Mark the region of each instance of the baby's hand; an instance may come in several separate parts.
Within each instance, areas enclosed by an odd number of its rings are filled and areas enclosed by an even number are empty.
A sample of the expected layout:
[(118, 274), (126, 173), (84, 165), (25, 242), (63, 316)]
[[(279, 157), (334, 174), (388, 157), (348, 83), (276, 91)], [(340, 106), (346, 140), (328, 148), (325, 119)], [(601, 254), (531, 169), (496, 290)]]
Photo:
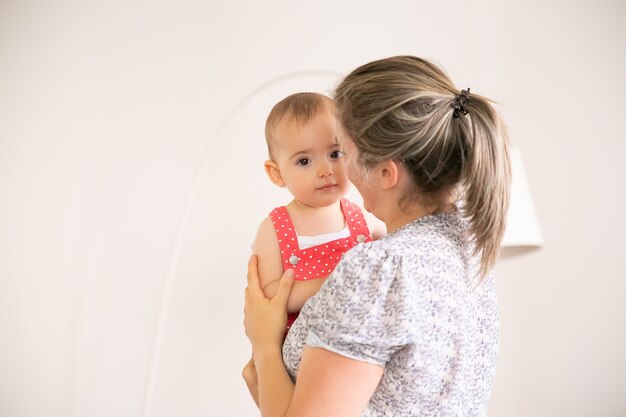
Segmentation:
[(259, 408), (258, 397), (258, 377), (255, 365), (253, 356), (247, 363), (244, 367), (242, 371), (242, 376), (246, 384), (254, 402)]

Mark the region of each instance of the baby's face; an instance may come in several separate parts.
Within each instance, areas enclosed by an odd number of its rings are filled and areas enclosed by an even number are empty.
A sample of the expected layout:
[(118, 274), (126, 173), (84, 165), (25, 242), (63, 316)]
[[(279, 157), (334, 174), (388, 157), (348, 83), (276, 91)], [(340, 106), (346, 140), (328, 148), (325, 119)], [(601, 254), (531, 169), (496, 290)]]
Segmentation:
[(292, 194), (299, 202), (312, 207), (324, 207), (335, 203), (345, 195), (349, 189), (350, 183), (346, 175), (343, 162), (343, 153), (336, 137), (336, 120), (330, 111), (319, 111), (314, 118), (305, 125), (287, 122), (281, 122), (275, 127), (274, 155), (284, 182), (286, 186)]

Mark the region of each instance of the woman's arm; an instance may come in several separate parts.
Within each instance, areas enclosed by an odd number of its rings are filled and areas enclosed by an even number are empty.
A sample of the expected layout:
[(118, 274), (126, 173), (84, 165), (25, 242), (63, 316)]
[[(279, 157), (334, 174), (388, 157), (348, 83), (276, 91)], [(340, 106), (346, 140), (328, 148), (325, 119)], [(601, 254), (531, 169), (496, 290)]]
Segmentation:
[(294, 390), (294, 384), (286, 370), (282, 358), (282, 349), (270, 346), (256, 350), (254, 356), (257, 374), (258, 384), (258, 402), (259, 408), (263, 417), (276, 416), (286, 416), (290, 405)]
[(294, 386), (284, 366), (282, 358), (282, 330), (284, 329), (285, 307), (293, 281), (285, 274), (281, 280), (276, 295), (273, 299), (267, 299), (260, 288), (255, 257), (253, 256), (249, 264), (248, 273), (248, 286), (246, 293), (245, 320), (246, 333), (252, 343), (258, 383), (259, 406), (263, 417), (350, 416), (360, 416), (384, 373), (382, 367), (351, 359), (320, 348), (305, 347), (298, 377), (298, 383)]
[[(332, 417), (357, 417), (361, 415), (375, 390), (383, 374), (383, 367), (351, 359), (321, 348), (314, 348), (306, 346), (304, 351), (295, 388), (288, 387), (284, 378), (289, 378), (286, 372), (280, 355), (270, 353), (257, 358), (257, 372), (259, 380), (259, 401), (262, 417), (317, 417), (321, 416)], [(290, 397), (286, 402), (285, 396)]]
[(293, 384), (282, 362), (282, 343), (287, 320), (286, 305), (294, 282), (293, 278), (294, 274), (292, 270), (287, 270), (281, 278), (275, 295), (270, 299), (266, 297), (261, 286), (258, 271), (257, 257), (252, 254), (248, 266), (248, 286), (245, 292), (244, 323), (246, 334), (252, 344), (254, 365), (256, 369), (258, 384), (258, 403), (263, 416), (285, 415), (293, 392)]

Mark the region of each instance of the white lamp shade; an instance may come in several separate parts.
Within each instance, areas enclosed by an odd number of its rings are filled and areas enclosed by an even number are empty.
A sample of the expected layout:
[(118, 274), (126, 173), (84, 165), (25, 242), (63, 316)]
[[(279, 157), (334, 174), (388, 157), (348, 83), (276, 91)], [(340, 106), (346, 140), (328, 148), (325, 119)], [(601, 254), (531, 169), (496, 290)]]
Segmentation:
[(503, 248), (519, 247), (538, 248), (543, 245), (543, 239), (534, 206), (526, 174), (520, 152), (517, 148), (511, 147), (512, 182), (510, 193), (510, 200), (505, 233), (502, 244)]

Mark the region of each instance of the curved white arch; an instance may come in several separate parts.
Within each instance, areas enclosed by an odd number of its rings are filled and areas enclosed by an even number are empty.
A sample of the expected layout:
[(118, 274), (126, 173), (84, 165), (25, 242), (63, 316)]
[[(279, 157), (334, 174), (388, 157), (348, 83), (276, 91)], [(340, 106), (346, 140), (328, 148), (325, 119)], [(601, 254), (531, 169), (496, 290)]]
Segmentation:
[(316, 77), (327, 78), (331, 82), (342, 76), (339, 72), (326, 70), (305, 70), (284, 74), (263, 83), (242, 98), (227, 114), (215, 130), (214, 134), (210, 137), (186, 194), (185, 201), (179, 217), (174, 242), (169, 259), (168, 268), (161, 292), (154, 335), (142, 405), (141, 417), (152, 417), (154, 402), (154, 396), (158, 375), (164, 336), (169, 315), (172, 293), (176, 280), (176, 273), (179, 264), (184, 237), (189, 225), (190, 214), (199, 191), (199, 186), (210, 166), (212, 156), (211, 151), (223, 134), (224, 130), (232, 121), (241, 109), (256, 96), (282, 83), (303, 78)]

